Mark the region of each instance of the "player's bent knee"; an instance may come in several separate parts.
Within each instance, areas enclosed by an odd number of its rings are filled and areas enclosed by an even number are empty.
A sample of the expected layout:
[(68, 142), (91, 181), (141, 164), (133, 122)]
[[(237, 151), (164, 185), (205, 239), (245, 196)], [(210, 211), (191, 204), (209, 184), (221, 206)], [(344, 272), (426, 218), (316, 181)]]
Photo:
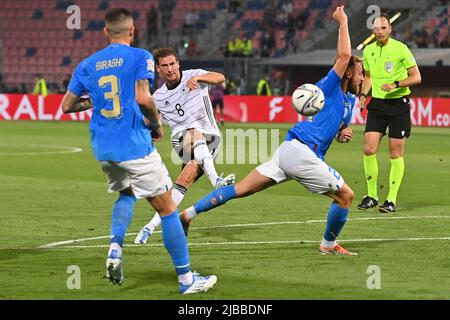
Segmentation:
[(354, 194), (353, 190), (349, 187), (345, 185), (344, 188), (343, 188), (338, 192), (336, 200), (341, 207), (346, 208), (350, 208), (351, 205), (354, 198)]

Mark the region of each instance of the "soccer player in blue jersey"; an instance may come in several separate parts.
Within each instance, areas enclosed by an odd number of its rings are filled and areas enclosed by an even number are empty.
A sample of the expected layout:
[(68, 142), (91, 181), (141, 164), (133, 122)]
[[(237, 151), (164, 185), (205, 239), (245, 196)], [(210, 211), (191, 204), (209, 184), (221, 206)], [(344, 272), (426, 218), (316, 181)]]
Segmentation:
[[(106, 263), (106, 276), (111, 282), (121, 284), (123, 280), (122, 246), (127, 228), (131, 221), (136, 200), (144, 197), (160, 215), (162, 220), (163, 242), (172, 259), (178, 277), (180, 293), (185, 294), (206, 291), (216, 283), (217, 277), (213, 275), (206, 278), (191, 272), (187, 241), (178, 214), (177, 208), (171, 197), (172, 182), (166, 168), (153, 144), (151, 134), (156, 141), (162, 136), (161, 123), (149, 89), (154, 79), (154, 61), (152, 56), (147, 50), (130, 47), (135, 31), (131, 14), (128, 10), (121, 8), (109, 10), (105, 18), (105, 34), (110, 38), (110, 45), (82, 61), (75, 70), (62, 103), (63, 113), (77, 112), (93, 108), (90, 126), (92, 148), (95, 156), (107, 176), (110, 192), (119, 192), (119, 196), (113, 208), (112, 217), (110, 247)], [(144, 116), (149, 124), (145, 125)], [(87, 93), (88, 98), (82, 95)]]
[(321, 88), (325, 96), (324, 108), (310, 121), (300, 122), (289, 130), (285, 140), (277, 150), (270, 161), (262, 164), (252, 171), (246, 178), (234, 185), (226, 186), (216, 190), (200, 200), (193, 206), (182, 212), (181, 217), (186, 222), (190, 221), (198, 214), (223, 204), (229, 200), (235, 198), (245, 197), (279, 183), (293, 179), (299, 182), (311, 192), (323, 194), (334, 199), (329, 211), (324, 236), (320, 246), (320, 252), (324, 254), (355, 255), (338, 244), (336, 240), (346, 222), (354, 194), (350, 187), (345, 183), (341, 175), (334, 169), (328, 166), (324, 161), (325, 154), (334, 139), (343, 143), (349, 142), (352, 137), (352, 130), (348, 126), (351, 119), (352, 112), (363, 81), (362, 60), (352, 55), (346, 15), (342, 7), (337, 7), (332, 16), (339, 23), (339, 37), (337, 47), (337, 59), (332, 69), (316, 85)]

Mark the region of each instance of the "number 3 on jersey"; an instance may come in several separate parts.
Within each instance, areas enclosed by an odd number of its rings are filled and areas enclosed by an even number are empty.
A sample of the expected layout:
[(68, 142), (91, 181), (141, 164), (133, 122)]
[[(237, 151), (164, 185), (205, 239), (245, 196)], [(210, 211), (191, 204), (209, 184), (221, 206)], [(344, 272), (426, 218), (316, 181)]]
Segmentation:
[(122, 108), (120, 104), (119, 89), (119, 85), (118, 78), (112, 74), (108, 76), (104, 76), (99, 79), (98, 83), (101, 88), (105, 88), (107, 84), (110, 84), (111, 91), (105, 92), (105, 100), (112, 100), (113, 106), (112, 110), (101, 109), (101, 113), (104, 117), (109, 118), (119, 118), (122, 113)]

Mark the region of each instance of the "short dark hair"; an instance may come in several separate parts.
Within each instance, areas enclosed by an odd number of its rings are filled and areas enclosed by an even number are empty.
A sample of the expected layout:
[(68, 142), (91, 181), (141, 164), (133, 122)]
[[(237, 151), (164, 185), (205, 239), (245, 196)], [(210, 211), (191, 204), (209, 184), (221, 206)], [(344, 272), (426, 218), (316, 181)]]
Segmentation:
[(160, 66), (159, 65), (159, 59), (167, 57), (171, 55), (175, 56), (176, 60), (178, 61), (179, 59), (177, 54), (175, 50), (171, 47), (166, 47), (162, 48), (158, 48), (153, 51), (154, 61), (155, 59), (156, 65)]
[(373, 25), (376, 19), (385, 18), (390, 25), (390, 20), (388, 14), (385, 12), (384, 12), (380, 13), (381, 14), (375, 16), (372, 21), (372, 25)]
[(112, 8), (106, 13), (105, 18), (105, 22), (108, 23), (114, 23), (123, 20), (127, 18), (132, 18), (132, 15), (130, 11), (124, 8)]
[(105, 22), (106, 28), (110, 36), (116, 36), (121, 34), (127, 31), (123, 29), (123, 28), (121, 23), (129, 19), (133, 19), (132, 15), (130, 11), (124, 8), (112, 8), (106, 13), (105, 18)]

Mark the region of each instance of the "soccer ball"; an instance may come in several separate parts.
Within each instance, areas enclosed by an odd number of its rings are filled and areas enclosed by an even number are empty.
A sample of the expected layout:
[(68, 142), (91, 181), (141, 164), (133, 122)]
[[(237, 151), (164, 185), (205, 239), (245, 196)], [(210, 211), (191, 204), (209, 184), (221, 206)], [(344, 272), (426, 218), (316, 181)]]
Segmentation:
[(312, 116), (316, 114), (321, 111), (324, 105), (325, 98), (323, 93), (320, 88), (313, 84), (303, 84), (294, 91), (292, 95), (292, 104), (296, 111), (301, 114), (305, 116)]

